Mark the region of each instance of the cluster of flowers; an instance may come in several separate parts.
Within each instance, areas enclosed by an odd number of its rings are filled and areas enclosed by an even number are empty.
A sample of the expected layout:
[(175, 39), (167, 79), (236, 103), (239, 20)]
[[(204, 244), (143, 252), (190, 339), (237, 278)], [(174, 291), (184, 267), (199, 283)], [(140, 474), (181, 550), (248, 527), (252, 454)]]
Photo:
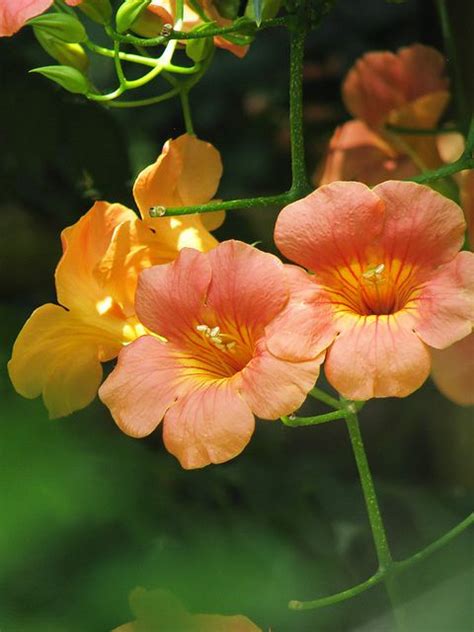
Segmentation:
[[(8, 367), (16, 391), (29, 399), (41, 395), (52, 417), (64, 416), (89, 404), (98, 391), (119, 427), (131, 437), (146, 437), (163, 421), (163, 442), (186, 469), (229, 460), (242, 452), (253, 434), (255, 418), (276, 419), (299, 408), (317, 379), (324, 361), (327, 380), (343, 397), (354, 400), (409, 395), (423, 384), (435, 362), (437, 380), (443, 390), (461, 404), (472, 400), (471, 373), (457, 358), (473, 345), (474, 299), (474, 253), (461, 251), (467, 226), (460, 206), (432, 189), (413, 183), (386, 179), (387, 170), (397, 177), (414, 172), (413, 158), (433, 167), (436, 144), (432, 136), (404, 136), (403, 148), (387, 128), (387, 123), (421, 128), (436, 124), (448, 98), (441, 57), (434, 50), (418, 45), (397, 53), (369, 54), (356, 64), (343, 86), (347, 104), (359, 119), (336, 131), (319, 189), (282, 209), (275, 226), (275, 242), (282, 254), (297, 265), (284, 264), (276, 257), (234, 239), (218, 244), (210, 233), (223, 219), (223, 212), (175, 218), (148, 216), (151, 206), (173, 207), (206, 203), (215, 195), (222, 171), (218, 150), (188, 133), (167, 142), (157, 161), (138, 175), (133, 192), (142, 218), (121, 205), (98, 202), (74, 225), (62, 231), (63, 254), (56, 271), (58, 305), (48, 304), (36, 309), (19, 334)], [(102, 363), (118, 357), (117, 365), (102, 385)], [(370, 176), (382, 181), (372, 189), (362, 182)]]

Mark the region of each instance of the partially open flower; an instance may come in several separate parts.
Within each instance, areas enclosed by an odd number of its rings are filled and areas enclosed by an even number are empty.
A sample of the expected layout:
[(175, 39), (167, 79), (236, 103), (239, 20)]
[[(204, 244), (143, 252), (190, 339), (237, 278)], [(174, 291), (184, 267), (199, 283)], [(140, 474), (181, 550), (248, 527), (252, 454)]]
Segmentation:
[(388, 181), (371, 189), (358, 182), (338, 182), (324, 186), (303, 199), (287, 206), (278, 217), (274, 239), (283, 254), (312, 271), (314, 275), (301, 282), (298, 308), (300, 323), (295, 336), (287, 338), (285, 346), (281, 346), (281, 338), (270, 343), (269, 350), (289, 359), (305, 359), (328, 347), (325, 372), (330, 383), (345, 397), (361, 401), (374, 397), (405, 396), (418, 389), (430, 373), (430, 348), (443, 349), (471, 334), (474, 317), (474, 253), (459, 252), (463, 242), (465, 224), (461, 209), (454, 203), (430, 189), (413, 183)]
[(278, 259), (241, 242), (228, 240), (206, 254), (185, 248), (173, 264), (146, 269), (140, 276), (136, 299), (136, 309), (140, 320), (149, 330), (167, 338), (165, 343), (153, 336), (144, 336), (122, 350), (116, 368), (101, 387), (99, 394), (121, 429), (131, 436), (144, 437), (151, 433), (164, 418), (163, 439), (168, 450), (177, 457), (184, 468), (195, 468), (226, 461), (238, 455), (248, 443), (254, 429), (254, 414), (265, 419), (274, 419), (292, 412), (301, 405), (318, 376), (321, 356), (302, 361), (289, 361), (269, 351), (267, 329), (278, 315), (283, 322), (282, 332), (272, 330), (272, 338), (286, 337), (292, 326), (283, 315), (290, 299), (289, 284), (285, 268)]
[[(53, 4), (53, 0), (3, 0), (0, 4), (0, 36), (11, 36), (21, 29), (28, 20), (43, 13)], [(81, 0), (65, 0), (66, 4), (72, 6), (76, 6), (81, 3)]]

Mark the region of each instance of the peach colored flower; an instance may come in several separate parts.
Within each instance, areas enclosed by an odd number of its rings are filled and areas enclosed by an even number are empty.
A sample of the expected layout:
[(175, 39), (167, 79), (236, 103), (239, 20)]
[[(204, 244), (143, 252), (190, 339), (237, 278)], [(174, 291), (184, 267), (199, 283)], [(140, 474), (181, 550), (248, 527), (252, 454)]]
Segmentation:
[[(178, 458), (184, 468), (196, 468), (226, 461), (238, 455), (248, 443), (254, 430), (254, 414), (265, 419), (274, 419), (290, 413), (301, 405), (318, 376), (322, 357), (313, 357), (307, 361), (293, 361), (269, 352), (267, 328), (277, 316), (291, 329), (283, 315), (290, 299), (288, 273), (277, 258), (238, 241), (226, 241), (206, 254), (184, 248), (174, 263), (145, 270), (140, 275), (136, 298), (136, 308), (139, 319), (149, 330), (166, 337), (167, 343), (152, 336), (143, 336), (122, 350), (116, 367), (99, 390), (100, 399), (109, 407), (116, 422), (125, 433), (135, 437), (148, 436), (164, 418), (163, 437), (166, 448)], [(277, 329), (271, 337), (276, 339), (282, 335)]]
[(275, 242), (284, 255), (311, 270), (315, 274), (301, 281), (297, 308), (299, 324), (294, 336), (272, 340), (269, 345), (270, 351), (289, 360), (306, 360), (328, 347), (325, 370), (329, 382), (346, 398), (365, 400), (373, 397), (406, 396), (419, 388), (429, 374), (431, 362), (429, 348), (444, 349), (470, 334), (474, 317), (474, 254), (467, 252), (458, 252), (462, 245), (465, 225), (461, 210), (455, 203), (426, 187), (408, 182), (387, 181), (371, 190), (363, 184), (355, 182), (338, 182), (323, 186), (305, 198), (284, 208), (277, 219)]
[[(146, 331), (135, 315), (134, 299), (138, 274), (144, 268), (174, 260), (181, 248), (187, 246), (206, 251), (218, 244), (196, 215), (180, 219), (162, 217), (151, 220), (148, 216), (149, 201), (183, 204), (182, 197), (198, 204), (206, 195), (212, 196), (220, 177), (221, 169), (219, 154), (211, 145), (185, 135), (173, 141), (168, 141), (158, 161), (146, 169), (138, 176), (135, 186), (136, 201), (149, 225), (138, 218), (135, 213), (119, 204), (99, 202), (74, 225), (64, 230), (62, 236), (64, 252), (56, 270), (55, 280), (59, 305), (47, 304), (35, 310), (22, 329), (15, 343), (9, 366), (10, 377), (16, 390), (26, 398), (35, 398), (41, 394), (52, 418), (63, 416), (88, 405), (95, 396), (102, 378), (101, 363), (117, 356), (121, 348)], [(192, 193), (196, 178), (200, 180), (200, 186)]]
[(137, 618), (135, 621), (120, 626), (111, 632), (208, 632), (262, 632), (248, 617), (240, 615), (228, 616), (212, 614), (191, 614), (185, 609), (180, 601), (169, 592), (164, 590), (156, 590), (148, 591), (143, 588), (137, 588), (130, 594), (130, 602), (132, 610)]
[[(133, 24), (133, 30), (144, 37), (154, 37), (160, 35), (163, 25), (168, 24), (172, 25), (176, 23), (176, 0), (153, 0)], [(220, 15), (212, 0), (197, 0), (196, 4), (206, 16), (220, 27), (225, 27), (232, 24), (232, 20), (227, 19)], [(183, 23), (179, 30), (187, 32), (198, 26), (205, 24), (205, 22), (196, 10), (195, 11), (191, 3), (185, 2), (184, 7)], [(219, 47), (230, 51), (235, 55), (240, 58), (244, 57), (248, 50), (248, 46), (235, 44), (224, 37), (218, 36), (213, 38), (215, 45)]]
[(369, 128), (363, 121), (355, 120), (346, 123), (336, 129), (330, 141), (328, 150), (322, 170), (318, 170), (314, 177), (314, 183), (318, 186), (340, 180), (358, 180), (372, 187), (388, 179), (402, 179), (409, 178), (419, 173), (419, 169), (410, 157), (400, 152), (381, 136)]
[(387, 124), (411, 128), (432, 128), (436, 126), (449, 100), (448, 80), (445, 76), (445, 62), (443, 56), (433, 48), (419, 44), (401, 48), (396, 54), (389, 52), (370, 52), (357, 61), (346, 77), (342, 86), (343, 97), (346, 107), (353, 116), (363, 121), (371, 128), (381, 134), (401, 153), (408, 153), (422, 168), (434, 168), (438, 162), (435, 137), (418, 135), (401, 135), (391, 134), (383, 128)]
[(474, 333), (471, 334), (444, 350), (432, 350), (432, 378), (441, 393), (451, 400), (460, 405), (474, 405)]
[[(44, 12), (53, 4), (53, 0), (2, 0), (0, 4), (0, 36), (11, 36), (21, 29), (28, 20)], [(82, 0), (65, 0), (66, 4), (73, 6), (80, 4)]]

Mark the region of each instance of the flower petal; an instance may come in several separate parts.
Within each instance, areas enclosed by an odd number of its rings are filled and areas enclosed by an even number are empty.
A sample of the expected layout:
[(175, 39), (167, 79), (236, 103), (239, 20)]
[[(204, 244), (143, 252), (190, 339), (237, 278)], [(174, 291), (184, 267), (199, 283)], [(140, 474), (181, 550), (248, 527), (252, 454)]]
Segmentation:
[(419, 169), (409, 157), (395, 151), (382, 137), (371, 130), (366, 124), (359, 120), (352, 120), (337, 128), (330, 141), (322, 175), (316, 175), (315, 183), (322, 185), (339, 180), (347, 181), (356, 180), (372, 186), (388, 179), (403, 179), (408, 178), (418, 173)]
[(336, 182), (321, 187), (306, 197), (287, 206), (282, 210), (277, 219), (274, 238), (277, 246), (286, 257), (307, 268), (316, 272), (348, 265), (351, 261), (364, 260), (368, 250), (373, 247), (382, 230), (384, 215), (384, 204), (366, 185), (356, 182)]
[(135, 221), (137, 217), (134, 212), (120, 204), (110, 204), (106, 202), (96, 202), (90, 210), (73, 225), (63, 230), (61, 236), (63, 247), (63, 255), (57, 267), (55, 276), (58, 301), (63, 305), (71, 309), (83, 310), (86, 304), (96, 305), (97, 300), (104, 298), (104, 293), (93, 273), (108, 249), (114, 233), (118, 226), (124, 222)]
[(158, 426), (169, 407), (173, 405), (179, 395), (187, 390), (180, 380), (180, 373), (173, 350), (166, 344), (150, 336), (143, 336), (124, 348), (120, 353), (116, 367), (105, 381), (99, 391), (99, 397), (109, 409), (116, 423), (123, 432), (134, 437), (146, 437)]
[(264, 343), (262, 343), (252, 359), (242, 371), (240, 376), (241, 382), (240, 389), (242, 396), (256, 415), (263, 419), (275, 419), (293, 412), (299, 408), (305, 400), (308, 393), (314, 385), (319, 375), (321, 363), (324, 359), (324, 354), (305, 362), (290, 362), (277, 358), (269, 352)]
[(212, 268), (212, 281), (209, 287), (206, 304), (223, 323), (232, 318), (232, 325), (252, 330), (269, 323), (283, 308), (288, 300), (289, 294), (283, 265), (278, 258), (239, 241), (230, 240), (222, 243), (216, 248), (208, 253), (208, 261)]
[(211, 281), (211, 269), (207, 256), (192, 249), (183, 249), (174, 263), (157, 266), (145, 270), (140, 274), (136, 298), (136, 311), (139, 318), (144, 325), (153, 332), (175, 341), (183, 336), (187, 336), (190, 330), (194, 330), (205, 301), (208, 288)]
[(17, 32), (28, 20), (44, 12), (53, 4), (53, 0), (2, 0), (0, 7), (0, 36), (10, 36)]
[(253, 434), (255, 422), (254, 417), (249, 407), (233, 387), (231, 380), (217, 380), (200, 385), (198, 389), (179, 400), (166, 412), (163, 429), (163, 440), (168, 451), (178, 458), (182, 466), (187, 469), (203, 467), (211, 463), (221, 463), (233, 458), (242, 452)]
[(192, 625), (191, 632), (262, 632), (261, 628), (257, 627), (251, 620), (244, 616), (240, 615), (229, 616), (219, 615), (198, 614), (191, 617)]
[(195, 136), (188, 134), (184, 134), (175, 139), (168, 140), (165, 144), (162, 152), (155, 163), (144, 169), (138, 176), (134, 185), (133, 192), (137, 204), (144, 220), (149, 221), (149, 207), (161, 205), (165, 207), (172, 207), (188, 205), (197, 205), (206, 203), (215, 195), (222, 173), (222, 164), (219, 152), (210, 143), (200, 140)]
[(443, 56), (433, 48), (419, 44), (400, 49), (396, 54), (389, 52), (370, 52), (360, 58), (349, 72), (343, 84), (343, 98), (347, 108), (355, 118), (363, 119), (370, 127), (380, 127), (392, 111), (427, 94), (447, 90), (449, 80), (444, 76), (445, 64)]
[(425, 186), (409, 182), (388, 181), (376, 186), (372, 191), (385, 203), (385, 219), (381, 244), (385, 252), (390, 254), (391, 259), (398, 259), (403, 263), (420, 265), (430, 270), (453, 259), (462, 246), (464, 238), (465, 223), (462, 211), (459, 206), (442, 195)]
[(35, 310), (23, 327), (14, 345), (12, 356), (8, 366), (10, 378), (17, 392), (28, 398), (34, 398), (42, 394), (51, 418), (62, 417), (87, 406), (95, 397), (102, 378), (102, 368), (98, 356), (98, 344), (100, 338), (94, 339), (93, 331), (60, 306), (48, 304)]
[(285, 265), (285, 271), (290, 287), (290, 300), (286, 306), (272, 321), (265, 329), (267, 347), (272, 354), (278, 358), (292, 362), (299, 362), (314, 359), (331, 344), (337, 334), (337, 330), (334, 318), (334, 310), (325, 293), (315, 282), (314, 278), (301, 268), (290, 265)]
[(470, 334), (474, 320), (474, 253), (465, 251), (458, 254), (456, 258), (448, 264), (440, 268), (439, 272), (424, 287), (418, 301), (416, 320), (414, 327), (420, 338), (430, 346), (442, 350)]
[(365, 400), (375, 397), (405, 397), (419, 388), (429, 375), (430, 365), (430, 355), (428, 349), (411, 329), (409, 319), (400, 313), (396, 315), (363, 317), (344, 315), (340, 320), (341, 332), (327, 353), (325, 372), (327, 379), (334, 388), (345, 397), (354, 400)]
[(474, 405), (474, 332), (446, 349), (441, 350), (431, 349), (432, 363), (432, 378), (439, 390), (448, 398), (460, 405)]

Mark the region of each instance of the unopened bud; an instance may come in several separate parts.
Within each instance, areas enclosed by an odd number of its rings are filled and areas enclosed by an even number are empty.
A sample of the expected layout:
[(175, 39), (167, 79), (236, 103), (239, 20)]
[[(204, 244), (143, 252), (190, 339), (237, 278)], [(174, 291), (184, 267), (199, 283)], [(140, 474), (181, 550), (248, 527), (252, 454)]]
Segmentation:
[(37, 39), (42, 48), (54, 59), (63, 65), (73, 67), (84, 73), (89, 68), (89, 59), (83, 48), (80, 44), (62, 42), (62, 41), (48, 36), (43, 32), (34, 28), (34, 32)]
[(85, 75), (75, 68), (68, 66), (58, 65), (56, 66), (49, 66), (32, 69), (28, 72), (40, 74), (60, 85), (69, 92), (77, 94), (85, 94), (89, 92), (91, 87), (89, 81)]
[(119, 33), (123, 33), (129, 29), (137, 19), (143, 10), (150, 4), (151, 0), (125, 0), (119, 8), (116, 14), (116, 28)]
[(112, 8), (110, 0), (82, 0), (81, 4), (77, 7), (92, 20), (100, 24), (109, 24), (112, 16)]
[(57, 13), (46, 13), (30, 20), (26, 23), (33, 27), (38, 31), (42, 31), (46, 35), (67, 43), (79, 43), (87, 39), (87, 35), (83, 25), (78, 19), (69, 14)]

